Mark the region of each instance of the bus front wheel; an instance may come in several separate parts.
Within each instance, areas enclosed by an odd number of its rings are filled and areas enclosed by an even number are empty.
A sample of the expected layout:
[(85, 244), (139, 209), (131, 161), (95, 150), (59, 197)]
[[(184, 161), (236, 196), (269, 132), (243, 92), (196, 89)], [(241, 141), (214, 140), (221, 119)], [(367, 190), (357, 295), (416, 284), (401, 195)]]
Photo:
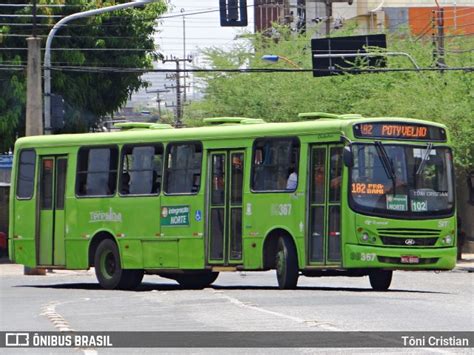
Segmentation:
[(143, 270), (125, 270), (121, 267), (119, 251), (115, 242), (109, 239), (106, 239), (101, 242), (97, 248), (94, 259), (95, 273), (100, 285), (105, 289), (122, 289), (127, 290), (134, 289), (141, 283), (144, 274)]
[(376, 291), (387, 291), (389, 288), (391, 283), (393, 271), (391, 270), (374, 270), (369, 273), (369, 280), (372, 288)]
[(276, 265), (276, 273), (277, 277), (278, 285), (280, 289), (292, 289), (296, 288), (297, 283), (299, 274), (298, 267), (297, 255), (295, 247), (292, 241), (289, 237), (285, 236), (281, 236), (278, 240), (278, 244), (275, 263)]

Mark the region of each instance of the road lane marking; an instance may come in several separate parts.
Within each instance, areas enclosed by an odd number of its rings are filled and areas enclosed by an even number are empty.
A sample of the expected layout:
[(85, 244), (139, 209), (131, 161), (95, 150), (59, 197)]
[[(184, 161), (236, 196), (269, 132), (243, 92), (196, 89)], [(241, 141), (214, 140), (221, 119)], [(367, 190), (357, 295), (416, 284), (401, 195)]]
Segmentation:
[[(55, 328), (62, 332), (73, 332), (75, 331), (69, 324), (63, 316), (56, 311), (56, 307), (60, 305), (64, 305), (65, 304), (74, 302), (75, 301), (62, 302), (52, 301), (42, 306), (40, 315), (47, 317), (53, 324)], [(80, 350), (86, 355), (96, 355), (98, 354), (96, 350), (92, 349), (77, 348), (75, 349)], [(90, 298), (85, 298), (86, 301), (90, 300)]]
[(306, 325), (310, 327), (314, 327), (315, 326), (325, 330), (332, 331), (342, 331), (342, 329), (325, 322), (321, 322), (314, 320), (308, 320), (293, 316), (278, 312), (265, 309), (251, 303), (241, 301), (231, 296), (224, 294), (223, 291), (216, 291), (212, 290), (215, 295), (219, 297), (228, 300), (232, 304), (242, 308), (250, 309), (258, 312), (272, 315), (278, 317), (290, 320), (298, 323)]

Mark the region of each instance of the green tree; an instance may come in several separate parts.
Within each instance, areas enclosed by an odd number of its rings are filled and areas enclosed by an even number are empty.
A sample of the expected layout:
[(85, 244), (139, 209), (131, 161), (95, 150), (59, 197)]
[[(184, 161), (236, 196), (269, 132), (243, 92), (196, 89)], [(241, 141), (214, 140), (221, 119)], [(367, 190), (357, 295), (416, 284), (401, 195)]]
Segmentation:
[[(63, 96), (67, 104), (66, 126), (63, 132), (76, 132), (87, 131), (96, 124), (101, 116), (111, 114), (123, 105), (133, 92), (146, 85), (140, 73), (120, 71), (120, 68), (149, 68), (158, 55), (155, 49), (153, 37), (156, 27), (155, 19), (167, 9), (164, 0), (138, 8), (117, 11), (73, 21), (58, 31), (52, 45), (52, 92)], [(24, 124), (26, 85), (25, 81), (27, 53), (24, 49), (26, 45), (26, 37), (32, 34), (32, 17), (23, 17), (32, 13), (32, 6), (4, 7), (0, 6), (0, 14), (17, 15), (19, 16), (0, 18), (0, 151), (8, 150), (12, 145), (16, 137), (24, 134)], [(114, 1), (62, 0), (39, 0), (38, 5), (65, 5), (61, 7), (47, 6), (39, 6), (37, 14), (45, 17), (38, 18), (37, 34), (43, 38), (43, 47), (50, 29), (60, 18), (76, 12), (127, 2), (127, 0)], [(12, 0), (9, 4), (26, 4), (25, 0)], [(102, 71), (93, 71), (89, 67), (105, 67)], [(82, 68), (73, 70), (66, 68), (71, 66)], [(17, 64), (23, 68), (10, 67)]]
[[(409, 117), (430, 120), (446, 124), (451, 132), (457, 166), (465, 168), (473, 168), (474, 146), (471, 141), (474, 134), (474, 89), (472, 72), (396, 72), (354, 75), (340, 75), (313, 79), (312, 72), (288, 73), (212, 73), (200, 74), (205, 94), (204, 100), (189, 106), (185, 112), (188, 124), (201, 124), (201, 117), (226, 116), (239, 116), (263, 118), (269, 121), (295, 121), (299, 112), (318, 111), (340, 113), (359, 113), (368, 117), (386, 116), (393, 117)], [(290, 59), (302, 68), (311, 69), (310, 37), (304, 36), (294, 37), (284, 28), (278, 28), (281, 34), (277, 42), (259, 35), (249, 37), (248, 43), (237, 46), (228, 52), (215, 48), (205, 49), (204, 53), (213, 69), (246, 67), (253, 68), (289, 68), (287, 63), (266, 64), (260, 59), (263, 54), (278, 54)], [(388, 35), (388, 50), (409, 52), (421, 67), (429, 67), (433, 65), (431, 42), (404, 34)], [(474, 40), (467, 36), (450, 38), (447, 44), (447, 64), (452, 67), (474, 67), (472, 51)], [(407, 59), (398, 57), (388, 59), (389, 68), (406, 68), (412, 66)]]

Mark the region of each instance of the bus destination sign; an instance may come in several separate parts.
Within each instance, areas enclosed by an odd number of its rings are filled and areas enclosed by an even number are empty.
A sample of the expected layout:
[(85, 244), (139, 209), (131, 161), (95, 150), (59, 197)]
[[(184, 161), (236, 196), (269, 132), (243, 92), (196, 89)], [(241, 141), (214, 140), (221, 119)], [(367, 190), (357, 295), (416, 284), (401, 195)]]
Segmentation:
[(442, 141), (446, 141), (446, 133), (443, 128), (420, 124), (412, 124), (396, 122), (372, 122), (370, 123), (361, 123), (354, 125), (354, 135), (358, 138), (369, 138), (392, 139), (415, 140)]

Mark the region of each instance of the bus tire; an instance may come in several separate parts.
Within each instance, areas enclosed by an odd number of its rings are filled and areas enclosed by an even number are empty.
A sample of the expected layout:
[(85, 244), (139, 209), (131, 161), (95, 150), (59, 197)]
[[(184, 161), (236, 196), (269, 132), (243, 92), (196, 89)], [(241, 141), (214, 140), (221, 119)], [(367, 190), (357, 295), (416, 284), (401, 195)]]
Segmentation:
[(118, 288), (122, 279), (123, 270), (120, 264), (120, 257), (118, 248), (115, 242), (109, 239), (101, 241), (96, 250), (94, 259), (95, 273), (100, 285), (105, 289), (114, 289)]
[(217, 278), (219, 274), (218, 272), (206, 272), (204, 273), (199, 273), (181, 274), (176, 276), (175, 279), (180, 285), (182, 287), (188, 289), (202, 289), (212, 284)]
[(130, 269), (128, 270), (122, 270), (122, 275), (118, 288), (124, 290), (133, 290), (137, 288), (141, 283), (144, 276), (144, 270), (136, 269)]
[(278, 241), (278, 244), (275, 263), (278, 285), (280, 289), (292, 289), (296, 288), (299, 274), (298, 267), (298, 263), (296, 249), (291, 239), (287, 236), (281, 236)]
[(389, 288), (391, 283), (393, 271), (391, 270), (374, 270), (369, 273), (369, 279), (372, 289), (376, 291), (387, 291)]

